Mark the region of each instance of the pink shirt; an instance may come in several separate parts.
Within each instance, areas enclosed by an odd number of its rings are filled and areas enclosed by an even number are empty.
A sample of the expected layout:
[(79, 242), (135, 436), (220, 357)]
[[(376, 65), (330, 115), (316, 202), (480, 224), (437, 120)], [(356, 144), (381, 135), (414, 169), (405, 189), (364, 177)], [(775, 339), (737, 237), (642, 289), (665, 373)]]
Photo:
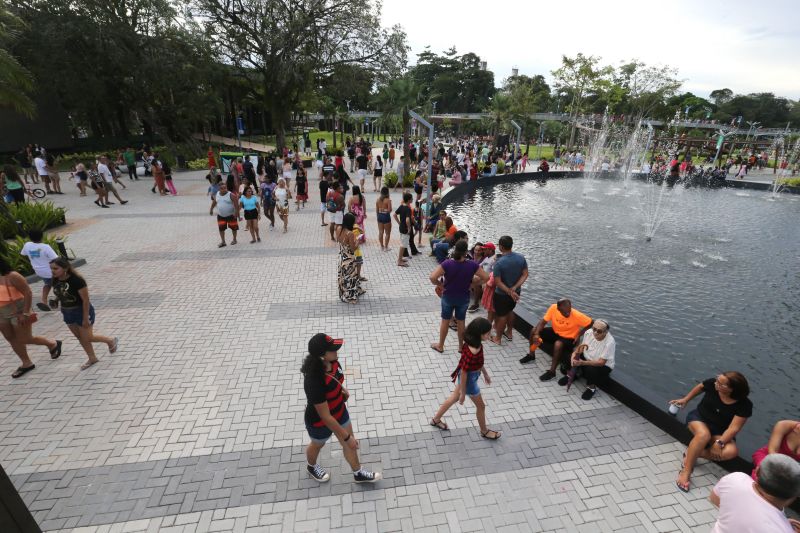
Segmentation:
[(740, 472), (735, 472), (722, 477), (713, 489), (714, 493), (718, 495), (720, 500), (719, 516), (710, 533), (793, 533), (793, 529), (783, 512), (773, 506), (761, 497), (754, 489), (754, 482), (747, 474)]

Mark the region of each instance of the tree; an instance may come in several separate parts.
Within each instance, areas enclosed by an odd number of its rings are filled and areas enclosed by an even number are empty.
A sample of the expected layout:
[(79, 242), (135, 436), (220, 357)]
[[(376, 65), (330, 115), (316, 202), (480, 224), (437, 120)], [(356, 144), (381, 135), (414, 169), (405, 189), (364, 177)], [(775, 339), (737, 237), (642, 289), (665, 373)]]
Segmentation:
[[(422, 89), (409, 74), (391, 81), (378, 90), (374, 102), (377, 108), (389, 118), (396, 116), (401, 117), (403, 136), (403, 153), (407, 153), (409, 142), (408, 138), (410, 118), (409, 110), (415, 108), (423, 102)], [(405, 176), (409, 174), (409, 165), (405, 164), (404, 169)]]
[(493, 72), (482, 69), (480, 57), (473, 53), (468, 53), (458, 56), (454, 47), (439, 55), (427, 49), (418, 55), (418, 62), (409, 72), (422, 89), (422, 97), (428, 101), (437, 101), (436, 111), (444, 113), (452, 113), (476, 111), (486, 107), (495, 91)]
[(710, 93), (710, 97), (714, 102), (718, 107), (730, 101), (734, 94), (732, 90), (727, 88), (722, 89), (715, 90)]
[(20, 113), (32, 118), (35, 111), (35, 105), (30, 96), (34, 86), (32, 74), (25, 68), (20, 63), (10, 50), (11, 47), (27, 27), (21, 19), (10, 11), (5, 4), (0, 4), (0, 106), (11, 108)]
[(375, 72), (396, 69), (398, 63), (404, 65), (407, 51), (405, 35), (398, 26), (386, 31), (380, 27), (380, 4), (376, 5), (370, 0), (287, 0), (276, 2), (257, 0), (193, 0), (195, 14), (201, 17), (220, 60), (235, 66), (242, 75), (261, 85), (264, 98), (264, 107), (269, 110), (279, 149), (285, 145), (285, 134), (292, 112), (296, 110), (304, 95), (311, 88), (319, 85), (314, 82), (331, 74), (338, 65), (358, 64)]
[(649, 66), (635, 59), (622, 64), (615, 72), (613, 83), (622, 90), (620, 101), (624, 103), (624, 107), (619, 111), (629, 116), (634, 124), (638, 123), (644, 118), (650, 116), (652, 112), (668, 98), (674, 95), (683, 83), (676, 78), (677, 70), (668, 66)]
[(552, 72), (556, 89), (568, 91), (572, 97), (571, 103), (567, 107), (571, 115), (571, 127), (568, 148), (573, 146), (578, 115), (584, 111), (584, 107), (587, 96), (596, 93), (599, 87), (599, 81), (609, 75), (612, 69), (608, 67), (598, 67), (600, 58), (595, 56), (585, 56), (580, 52), (573, 58), (562, 56), (562, 67)]

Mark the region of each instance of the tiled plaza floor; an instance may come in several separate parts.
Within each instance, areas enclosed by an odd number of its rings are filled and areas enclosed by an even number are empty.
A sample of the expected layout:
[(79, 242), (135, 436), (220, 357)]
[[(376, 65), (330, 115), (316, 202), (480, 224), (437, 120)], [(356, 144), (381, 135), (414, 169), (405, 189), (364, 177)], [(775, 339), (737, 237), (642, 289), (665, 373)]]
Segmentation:
[[(427, 278), (435, 263), (424, 254), (405, 269), (395, 267), (396, 252), (382, 253), (377, 245), (373, 193), (367, 193), (369, 214), (364, 273), (368, 292), (356, 307), (338, 302), (336, 284), (337, 250), (320, 224), (317, 180), (311, 182), (312, 200), (304, 210), (290, 213), (290, 233), (270, 232), (262, 219), (262, 243), (252, 245), (243, 231), (237, 245), (218, 250), (215, 218), (208, 215), (204, 172), (176, 174), (177, 197), (156, 197), (147, 181), (134, 182), (122, 193), (131, 203), (102, 210), (72, 191), (56, 200), (69, 208), (68, 246), (89, 262), (83, 269), (97, 312), (96, 331), (120, 337), (120, 351), (112, 357), (99, 345), (100, 363), (81, 373), (84, 356), (57, 313), (42, 314), (36, 333), (65, 340), (63, 357), (52, 362), (44, 350), (31, 349), (37, 369), (18, 381), (9, 377), (18, 362), (4, 344), (0, 382), (0, 460), (43, 529), (93, 531), (590, 531), (707, 531), (716, 516), (706, 496), (722, 470), (704, 463), (695, 470), (692, 492), (683, 495), (674, 485), (683, 448), (660, 430), (601, 392), (590, 403), (580, 400), (581, 384), (567, 394), (555, 382), (539, 383), (544, 361), (523, 367), (516, 361), (527, 349), (520, 338), (504, 348), (487, 346), (487, 365), (494, 381), (483, 389), (490, 426), (505, 433), (497, 443), (480, 439), (472, 405), (455, 406), (446, 417), (452, 431), (442, 433), (427, 422), (452, 387), (448, 376), (458, 361), (454, 337), (448, 337), (444, 356), (428, 348), (437, 331), (439, 306)], [(385, 479), (375, 486), (353, 485), (338, 444), (328, 444), (319, 461), (331, 470), (331, 481), (320, 486), (305, 473), (302, 378), (299, 369), (309, 337), (320, 330), (347, 339), (341, 355), (352, 395), (349, 405), (365, 465), (384, 471)]]

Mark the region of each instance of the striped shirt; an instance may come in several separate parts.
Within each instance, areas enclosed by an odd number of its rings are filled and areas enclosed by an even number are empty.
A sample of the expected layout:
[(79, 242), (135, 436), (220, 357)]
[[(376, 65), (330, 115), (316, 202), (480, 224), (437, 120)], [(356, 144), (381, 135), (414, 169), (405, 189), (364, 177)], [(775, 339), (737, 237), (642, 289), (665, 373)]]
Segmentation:
[(322, 379), (313, 375), (305, 375), (304, 387), (308, 402), (305, 413), (305, 423), (310, 426), (317, 427), (324, 427), (325, 425), (314, 406), (327, 401), (328, 408), (332, 416), (339, 422), (343, 420), (346, 413), (346, 407), (343, 392), (344, 373), (339, 363), (335, 360), (332, 364), (330, 371), (325, 373)]

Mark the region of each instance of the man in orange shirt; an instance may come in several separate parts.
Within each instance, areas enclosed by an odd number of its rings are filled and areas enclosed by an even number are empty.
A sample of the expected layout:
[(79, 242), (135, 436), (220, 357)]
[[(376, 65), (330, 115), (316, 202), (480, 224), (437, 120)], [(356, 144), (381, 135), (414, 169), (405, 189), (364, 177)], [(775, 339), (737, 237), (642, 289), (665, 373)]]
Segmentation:
[[(593, 324), (593, 319), (577, 310), (572, 309), (570, 299), (562, 298), (550, 306), (544, 316), (532, 331), (529, 342), (533, 345), (543, 342), (554, 344), (551, 368), (540, 376), (540, 381), (549, 381), (555, 377), (555, 370), (561, 358), (564, 353), (571, 354), (581, 337)], [(524, 364), (535, 360), (535, 352), (531, 352), (519, 361)], [(552, 323), (550, 327), (545, 327), (548, 322)]]

